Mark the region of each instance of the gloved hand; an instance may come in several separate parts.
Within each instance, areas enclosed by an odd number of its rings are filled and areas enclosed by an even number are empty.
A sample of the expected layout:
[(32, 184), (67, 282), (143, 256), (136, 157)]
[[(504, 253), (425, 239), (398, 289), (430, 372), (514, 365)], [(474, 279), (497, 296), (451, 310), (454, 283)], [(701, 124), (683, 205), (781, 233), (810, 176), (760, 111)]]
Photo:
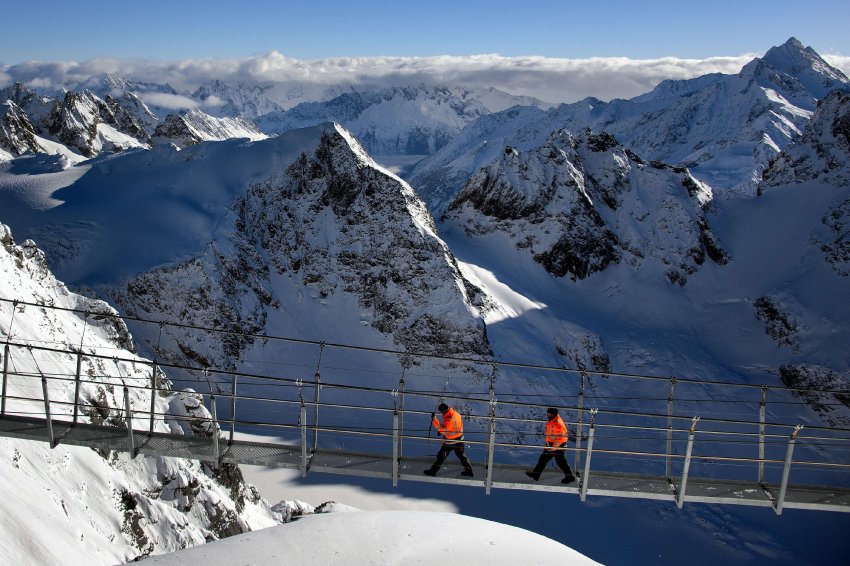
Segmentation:
[(435, 412), (432, 412), (431, 415), (431, 419), (434, 420), (435, 418)]

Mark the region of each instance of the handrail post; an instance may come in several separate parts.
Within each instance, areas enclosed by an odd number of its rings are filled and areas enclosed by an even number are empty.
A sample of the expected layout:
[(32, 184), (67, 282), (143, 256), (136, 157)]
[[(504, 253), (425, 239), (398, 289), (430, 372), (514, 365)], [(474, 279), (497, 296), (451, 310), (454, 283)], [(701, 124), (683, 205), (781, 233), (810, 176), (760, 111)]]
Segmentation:
[(790, 472), (791, 463), (797, 436), (802, 429), (804, 425), (797, 425), (791, 435), (788, 444), (780, 489), (776, 504), (775, 511), (777, 515), (781, 515), (784, 504)]
[(574, 469), (577, 470), (581, 469), (581, 453), (583, 418), (583, 407), (585, 383), (585, 377), (583, 372), (581, 375), (581, 385), (578, 398), (578, 406), (577, 411), (578, 417), (576, 429), (575, 441), (576, 447)]
[(212, 430), (212, 435), (214, 458), (219, 466), (221, 463), (221, 459), (219, 441), (219, 428), (217, 416), (217, 411), (215, 394), (210, 393), (210, 407)]
[(42, 375), (42, 380), (43, 396), (45, 408), (45, 414), (48, 438), (49, 445), (51, 449), (55, 447), (54, 441), (55, 437), (54, 437), (51, 413), (50, 408), (50, 404), (47, 381), (46, 377)]
[(158, 388), (157, 379), (157, 363), (154, 361), (151, 374), (151, 389), (150, 408), (149, 431), (149, 436), (152, 436), (154, 431), (155, 417), (155, 402)]
[(759, 413), (759, 449), (758, 482), (762, 485), (764, 482), (764, 470), (765, 448), (766, 399), (767, 389), (767, 385), (762, 385), (762, 392)]
[(402, 375), (399, 386), (399, 429), (400, 433), (398, 437), (397, 448), (398, 452), (397, 459), (400, 460), (403, 454), (403, 448), (402, 444), (403, 442), (404, 420), (403, 418), (404, 414), (404, 394), (405, 384), (404, 373)]
[(496, 426), (496, 399), (491, 394), (490, 409), (490, 414), (489, 418), (490, 422), (488, 440), (488, 455), (485, 484), (485, 492), (488, 496), (491, 491), (493, 480), (495, 446)]
[(236, 411), (236, 396), (237, 380), (237, 376), (235, 373), (233, 376), (232, 383), (231, 398), (230, 413), (231, 421), (230, 426), (228, 446), (232, 445), (234, 437), (235, 429), (236, 417), (235, 419)]
[(595, 416), (598, 411), (599, 410), (595, 408), (590, 411), (589, 435), (587, 449), (587, 453), (584, 465), (584, 470), (581, 479), (580, 501), (585, 501), (588, 488), (592, 452), (595, 432)]
[(77, 424), (79, 412), (79, 396), (81, 384), (81, 374), (82, 352), (82, 348), (78, 353), (77, 357), (75, 379), (75, 386), (73, 402), (73, 425)]
[(325, 342), (320, 342), (320, 349), (319, 358), (315, 374), (314, 406), (312, 449), (312, 453), (315, 453), (317, 449), (319, 408), (319, 398), (321, 386), (321, 376), (320, 369)]
[(307, 433), (306, 410), (306, 406), (302, 400), (300, 408), (301, 439), (302, 458), (301, 461), (301, 477), (306, 477), (307, 473)]
[(687, 484), (688, 476), (692, 453), (695, 435), (695, 427), (700, 418), (698, 417), (693, 417), (691, 426), (689, 432), (688, 441), (680, 486), (676, 502), (680, 510), (683, 506)]
[(394, 410), (393, 415), (393, 447), (392, 470), (392, 475), (393, 487), (398, 486), (399, 466), (399, 414), (398, 410)]
[(673, 399), (676, 382), (676, 378), (674, 377), (670, 379), (671, 383), (668, 398), (668, 416), (667, 439), (667, 449), (665, 458), (666, 462), (665, 469), (665, 477), (669, 479), (671, 476), (671, 464), (672, 448), (673, 428), (672, 424), (673, 412)]
[(8, 367), (8, 363), (10, 355), (10, 350), (8, 342), (4, 347), (3, 364), (2, 393), (2, 397), (0, 397), (0, 417), (5, 415), (7, 383)]
[(132, 416), (129, 397), (129, 389), (125, 384), (123, 388), (124, 400), (124, 404), (126, 419), (126, 423), (128, 431), (128, 438), (130, 445), (131, 458), (135, 458), (137, 454), (134, 439)]

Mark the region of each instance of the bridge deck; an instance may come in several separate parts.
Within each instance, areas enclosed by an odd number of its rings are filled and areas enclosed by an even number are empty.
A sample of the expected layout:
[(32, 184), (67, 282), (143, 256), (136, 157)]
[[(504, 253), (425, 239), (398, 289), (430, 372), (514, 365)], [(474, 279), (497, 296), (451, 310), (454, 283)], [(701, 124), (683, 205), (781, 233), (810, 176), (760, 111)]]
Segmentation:
[[(707, 503), (775, 507), (779, 489), (779, 485), (694, 477), (688, 478), (684, 501)], [(679, 479), (624, 473), (595, 471), (591, 469), (587, 483), (586, 495), (651, 499), (676, 502)], [(387, 455), (325, 450), (319, 450), (309, 456), (308, 471), (393, 479), (392, 457)], [(221, 439), (219, 457), (224, 462), (301, 469), (303, 463), (301, 446), (238, 440), (229, 445)], [(133, 450), (127, 429), (122, 427), (58, 421), (53, 420), (54, 443), (128, 452)], [(213, 461), (217, 459), (212, 438), (134, 431), (135, 449), (138, 453)], [(475, 476), (471, 478), (460, 476), (461, 466), (450, 458), (437, 477), (424, 476), (422, 472), (433, 460), (423, 457), (405, 457), (399, 460), (398, 480), (443, 483), (485, 487), (486, 471), (484, 464), (474, 462)], [(569, 485), (560, 484), (561, 475), (547, 470), (537, 483), (525, 475), (525, 467), (507, 464), (494, 464), (491, 488), (532, 490), (579, 494), (582, 487), (582, 480)], [(795, 485), (788, 484), (783, 507), (827, 511), (850, 512), (850, 489)], [(45, 419), (6, 415), (0, 419), (0, 436), (47, 442), (49, 435)]]

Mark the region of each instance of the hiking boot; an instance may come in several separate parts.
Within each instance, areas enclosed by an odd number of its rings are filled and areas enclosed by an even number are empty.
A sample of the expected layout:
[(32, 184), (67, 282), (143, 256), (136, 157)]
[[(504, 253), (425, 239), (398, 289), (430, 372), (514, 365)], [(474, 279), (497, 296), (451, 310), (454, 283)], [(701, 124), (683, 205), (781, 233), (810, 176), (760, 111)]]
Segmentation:
[(474, 477), (474, 474), (472, 469), (465, 469), (461, 472), (461, 476), (470, 477)]
[(576, 479), (574, 475), (568, 475), (570, 476), (565, 476), (561, 481), (562, 484), (570, 484), (576, 481)]
[(437, 475), (437, 470), (436, 470), (432, 468), (428, 468), (423, 471), (424, 474), (429, 476), (434, 477)]
[(540, 473), (538, 473), (531, 471), (526, 471), (525, 474), (529, 477), (536, 481), (539, 481), (540, 475)]

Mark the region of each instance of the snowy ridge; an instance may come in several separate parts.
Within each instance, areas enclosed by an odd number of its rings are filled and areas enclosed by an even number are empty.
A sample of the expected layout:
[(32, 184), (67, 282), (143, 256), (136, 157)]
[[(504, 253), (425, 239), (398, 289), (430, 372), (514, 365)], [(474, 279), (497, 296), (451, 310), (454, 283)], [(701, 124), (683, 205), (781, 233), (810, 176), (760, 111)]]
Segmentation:
[(154, 144), (171, 144), (181, 148), (190, 146), (205, 141), (221, 141), (229, 139), (244, 138), (255, 141), (269, 137), (261, 132), (252, 123), (240, 118), (217, 118), (194, 109), (182, 115), (170, 114), (158, 125), (154, 131), (152, 140)]
[[(5, 534), (0, 559), (7, 564), (85, 563), (114, 564), (150, 554), (168, 552), (277, 523), (278, 518), (250, 485), (245, 484), (238, 468), (229, 464), (217, 468), (196, 461), (142, 456), (132, 459), (126, 454), (102, 454), (92, 450), (62, 445), (52, 450), (46, 444), (5, 438), (0, 439), (0, 468), (3, 478), (0, 529)], [(120, 319), (97, 316), (118, 314), (105, 303), (72, 293), (49, 272), (43, 254), (30, 240), (16, 246), (6, 225), (0, 225), (0, 288), (2, 296), (95, 313), (85, 319), (76, 313), (1, 303), (3, 337), (15, 343), (81, 345), (83, 352), (134, 359), (135, 343)], [(82, 421), (122, 426), (121, 389), (99, 377), (117, 370), (103, 367), (106, 361), (83, 357), (83, 380), (79, 399)], [(155, 424), (157, 431), (209, 435), (209, 414), (192, 390), (166, 393), (156, 399), (156, 411), (168, 416)], [(26, 374), (45, 372), (74, 375), (76, 357), (12, 348), (9, 369)], [(131, 406), (146, 406), (151, 402), (140, 387), (150, 382), (149, 366), (116, 361), (125, 383), (131, 387)], [(8, 413), (33, 411), (20, 397), (41, 399), (40, 385), (14, 374), (8, 380)], [(74, 397), (74, 382), (50, 382), (51, 399), (57, 402), (54, 409), (67, 415)], [(163, 389), (170, 387), (167, 377), (160, 375)]]

